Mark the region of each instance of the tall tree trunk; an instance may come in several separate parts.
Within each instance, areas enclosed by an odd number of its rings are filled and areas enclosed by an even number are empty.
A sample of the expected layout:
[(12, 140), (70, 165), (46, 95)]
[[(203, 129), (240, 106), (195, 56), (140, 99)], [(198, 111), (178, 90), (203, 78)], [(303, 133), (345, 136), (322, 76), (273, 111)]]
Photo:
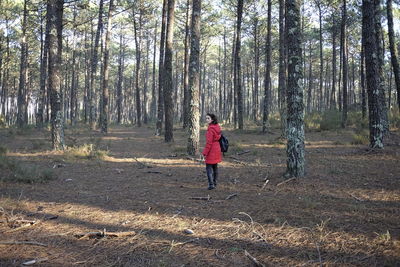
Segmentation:
[[(39, 128), (43, 127), (44, 121), (44, 112), (46, 101), (46, 95), (47, 86), (46, 82), (47, 80), (48, 60), (49, 40), (48, 42), (49, 30), (49, 16), (46, 16), (46, 25), (44, 37), (44, 41), (42, 58), (40, 68), (40, 84), (39, 103), (36, 126)], [(49, 11), (50, 10), (45, 11), (48, 13)], [(48, 10), (49, 6), (47, 6)]]
[(190, 107), (188, 117), (188, 136), (187, 151), (189, 155), (196, 155), (199, 153), (200, 131), (200, 101), (199, 97), (200, 87), (200, 35), (201, 9), (201, 0), (193, 0), (192, 16), (191, 21), (190, 59), (189, 62), (189, 90)]
[(26, 105), (27, 106), (26, 100), (27, 94), (28, 66), (28, 46), (26, 33), (27, 27), (27, 19), (28, 13), (27, 4), (27, 0), (25, 0), (24, 3), (23, 19), (22, 26), (21, 47), (20, 70), (20, 74), (18, 94), (18, 108), (17, 123), (18, 127), (22, 127), (28, 124), (26, 111), (27, 111)]
[(103, 6), (104, 0), (100, 0), (99, 9), (98, 22), (95, 40), (92, 57), (91, 68), (90, 86), (89, 95), (89, 121), (90, 127), (93, 131), (94, 130), (96, 126), (96, 115), (95, 110), (96, 112), (95, 105), (96, 100), (95, 97), (95, 79), (97, 70), (98, 56), (98, 52), (100, 37), (101, 30), (103, 26)]
[(366, 73), (366, 82), (368, 94), (369, 121), (370, 139), (370, 148), (384, 148), (383, 138), (384, 140), (384, 121), (383, 114), (384, 110), (381, 104), (381, 98), (380, 94), (382, 94), (381, 86), (383, 85), (382, 64), (380, 49), (380, 34), (377, 30), (376, 24), (380, 25), (377, 20), (380, 20), (379, 0), (363, 0), (362, 4), (363, 22), (362, 32), (364, 41)]
[[(78, 70), (76, 68), (76, 38), (76, 27), (74, 26), (74, 27), (72, 40), (73, 44), (72, 50), (73, 48), (72, 57), (72, 67), (71, 65), (72, 73), (70, 91), (70, 124), (75, 126), (76, 122), (76, 116), (75, 103), (77, 100), (77, 80), (76, 78)], [(73, 25), (75, 25), (76, 21), (77, 9), (76, 3), (74, 4), (73, 19)]]
[[(3, 72), (4, 71), (2, 83), (2, 105), (1, 114), (5, 117), (5, 121), (7, 125), (9, 122), (9, 103), (8, 98), (9, 92), (8, 94), (9, 80), (9, 65), (5, 64), (4, 68)], [(5, 60), (6, 62), (10, 62), (10, 47), (9, 26), (9, 20), (6, 14), (5, 19), (5, 28), (7, 33), (6, 40), (6, 56)]]
[(323, 48), (322, 29), (322, 18), (321, 1), (317, 1), (318, 4), (317, 4), (319, 15), (319, 42), (320, 62), (319, 81), (319, 89), (318, 107), (318, 111), (320, 111), (322, 110), (323, 100)]
[(279, 105), (281, 124), (281, 136), (286, 139), (287, 133), (287, 118), (286, 87), (286, 71), (287, 67), (286, 65), (285, 40), (285, 0), (279, 0), (279, 72), (278, 87), (280, 98)]
[(161, 29), (160, 45), (159, 66), (159, 76), (158, 95), (157, 118), (156, 128), (155, 135), (160, 136), (162, 131), (162, 127), (164, 116), (164, 75), (165, 69), (164, 71), (165, 50), (166, 28), (167, 23), (168, 5), (168, 0), (163, 0), (162, 20)]
[(271, 0), (268, 0), (268, 6), (267, 29), (266, 52), (266, 67), (265, 71), (264, 90), (264, 94), (263, 117), (263, 122), (262, 133), (266, 133), (268, 125), (268, 122), (269, 112), (271, 108), (270, 105), (271, 87), (271, 75), (270, 77), (271, 69), (271, 15), (271, 11), (272, 7)]
[(303, 89), (301, 83), (303, 76), (302, 62), (301, 41), (299, 2), (298, 0), (286, 0), (286, 21), (287, 25), (288, 63), (288, 84), (287, 93), (288, 115), (287, 121), (288, 123), (287, 158), (287, 169), (285, 175), (286, 178), (293, 177), (303, 177), (305, 173), (305, 165), (304, 120)]
[(237, 15), (236, 32), (235, 53), (234, 60), (235, 64), (234, 79), (234, 83), (237, 100), (237, 113), (235, 112), (237, 115), (238, 128), (243, 130), (243, 110), (244, 112), (243, 103), (242, 89), (241, 80), (241, 57), (240, 53), (241, 45), (241, 28), (243, 9), (243, 0), (238, 0), (237, 7)]
[(362, 43), (360, 61), (361, 59), (360, 68), (360, 80), (361, 92), (362, 112), (362, 118), (365, 118), (367, 114), (367, 102), (365, 79), (365, 54), (364, 50), (365, 50), (363, 43), (364, 45), (364, 39), (363, 41), (364, 36), (362, 36)]
[(136, 62), (135, 83), (136, 100), (136, 104), (137, 126), (141, 128), (141, 122), (142, 118), (141, 109), (140, 88), (141, 58), (141, 53), (142, 31), (142, 15), (143, 11), (142, 10), (141, 1), (139, 1), (138, 5), (139, 5), (138, 9), (139, 15), (138, 21), (137, 21), (134, 13), (134, 17), (135, 41), (136, 49), (135, 48)]
[(124, 43), (123, 39), (123, 35), (122, 28), (123, 30), (122, 23), (121, 22), (120, 41), (119, 53), (118, 64), (118, 71), (117, 92), (116, 100), (117, 112), (117, 124), (121, 124), (122, 120), (122, 116), (123, 106), (122, 108), (123, 100), (122, 90), (123, 76), (123, 68), (124, 68), (123, 64), (124, 48), (123, 50)]
[(254, 21), (254, 73), (254, 86), (253, 107), (253, 118), (254, 122), (257, 122), (258, 118), (257, 117), (259, 108), (258, 105), (258, 94), (259, 86), (258, 88), (259, 82), (259, 64), (260, 62), (259, 57), (260, 59), (259, 50), (259, 41), (258, 37), (259, 29), (259, 20), (257, 16)]
[(149, 35), (146, 40), (146, 58), (144, 75), (143, 96), (143, 101), (144, 105), (143, 112), (143, 120), (144, 124), (147, 124), (148, 122), (148, 92), (149, 68), (149, 64), (150, 44), (150, 40)]
[(102, 108), (101, 133), (107, 133), (108, 131), (109, 104), (109, 90), (108, 86), (109, 76), (109, 47), (111, 31), (112, 17), (112, 13), (114, 8), (113, 1), (114, 0), (110, 0), (108, 14), (107, 29), (105, 41), (104, 46), (104, 54), (103, 67), (102, 98)]
[(156, 104), (157, 97), (156, 96), (156, 57), (157, 37), (157, 19), (156, 22), (154, 29), (153, 51), (153, 58), (152, 77), (152, 93), (151, 112), (151, 118), (152, 120), (155, 118), (157, 113), (156, 110), (157, 105)]
[(60, 93), (61, 83), (62, 38), (63, 16), (63, 1), (57, 0), (48, 0), (49, 10), (48, 16), (50, 25), (49, 28), (49, 59), (48, 80), (48, 84), (51, 94), (51, 123), (52, 141), (53, 149), (57, 150), (60, 149), (64, 149), (64, 125), (61, 103), (61, 91)]
[(164, 65), (165, 75), (164, 92), (165, 114), (165, 142), (173, 142), (173, 103), (172, 99), (173, 83), (172, 69), (173, 53), (173, 36), (175, 15), (174, 14), (175, 4), (175, 0), (168, 0), (168, 10), (167, 27), (166, 36), (165, 59)]
[(184, 92), (183, 111), (183, 127), (184, 129), (188, 126), (189, 122), (190, 103), (189, 86), (189, 66), (190, 44), (190, 26), (191, 22), (190, 17), (190, 12), (191, 0), (187, 0), (186, 21), (185, 30), (184, 53), (184, 77), (183, 88)]
[(335, 17), (333, 13), (332, 18), (333, 18), (332, 25), (333, 25), (332, 30), (332, 84), (331, 95), (330, 108), (332, 109), (336, 109), (336, 71), (337, 67), (336, 66), (336, 39), (337, 31), (335, 26)]
[(312, 43), (310, 39), (309, 56), (309, 72), (308, 85), (307, 100), (307, 104), (306, 109), (308, 114), (311, 113), (312, 105), (311, 106), (312, 98), (313, 85), (312, 68), (313, 64), (312, 53)]
[(393, 21), (392, 0), (387, 0), (387, 11), (388, 27), (389, 45), (391, 56), (391, 62), (394, 74), (396, 90), (397, 92), (397, 102), (399, 110), (400, 110), (400, 73), (399, 62), (397, 58), (397, 54), (395, 42), (395, 38), (393, 26)]
[(341, 26), (341, 47), (342, 55), (343, 79), (342, 83), (343, 103), (341, 127), (345, 128), (347, 123), (348, 103), (348, 87), (347, 89), (348, 81), (348, 76), (347, 43), (347, 35), (346, 31), (347, 27), (346, 28), (347, 20), (347, 11), (346, 0), (343, 0), (343, 12)]

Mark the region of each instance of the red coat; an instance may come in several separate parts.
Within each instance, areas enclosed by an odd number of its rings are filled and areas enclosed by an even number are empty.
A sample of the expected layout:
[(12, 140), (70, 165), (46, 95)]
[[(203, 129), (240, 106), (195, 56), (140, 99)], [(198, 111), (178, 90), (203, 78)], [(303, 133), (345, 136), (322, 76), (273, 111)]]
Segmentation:
[(206, 144), (203, 150), (202, 154), (204, 155), (206, 164), (215, 164), (221, 162), (222, 158), (221, 154), (221, 150), (219, 142), (219, 140), (221, 136), (221, 129), (219, 125), (217, 124), (209, 124), (206, 134)]

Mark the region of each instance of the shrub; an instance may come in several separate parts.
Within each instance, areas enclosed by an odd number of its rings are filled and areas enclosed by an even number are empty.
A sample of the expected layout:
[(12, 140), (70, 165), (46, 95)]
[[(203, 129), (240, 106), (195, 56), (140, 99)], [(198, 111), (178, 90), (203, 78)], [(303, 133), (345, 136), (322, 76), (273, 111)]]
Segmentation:
[(326, 110), (322, 115), (322, 117), (320, 123), (320, 130), (335, 130), (340, 128), (341, 126), (341, 114), (339, 111), (335, 110)]
[(306, 114), (304, 119), (305, 129), (310, 130), (318, 130), (320, 127), (321, 120), (322, 118), (320, 113), (316, 112), (314, 112)]
[(400, 113), (398, 109), (396, 107), (395, 109), (391, 109), (389, 112), (389, 124), (391, 128), (399, 129), (400, 127)]
[(108, 151), (102, 150), (97, 149), (95, 145), (93, 144), (84, 144), (84, 145), (77, 147), (71, 147), (67, 148), (64, 152), (64, 155), (68, 158), (91, 159), (103, 159), (108, 155)]
[(3, 181), (19, 182), (26, 183), (42, 183), (54, 179), (54, 175), (51, 169), (40, 169), (36, 165), (28, 164), (10, 158), (5, 154), (0, 154), (0, 168), (3, 174), (0, 180)]

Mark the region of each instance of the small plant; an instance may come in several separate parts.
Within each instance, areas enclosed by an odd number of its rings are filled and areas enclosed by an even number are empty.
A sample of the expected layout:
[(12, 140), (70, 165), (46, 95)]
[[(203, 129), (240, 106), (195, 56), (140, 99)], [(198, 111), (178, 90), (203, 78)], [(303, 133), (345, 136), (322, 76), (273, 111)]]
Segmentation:
[(389, 231), (387, 229), (386, 233), (378, 234), (380, 233), (375, 233), (378, 237), (377, 236), (378, 240), (380, 240), (382, 242), (386, 243), (390, 241), (391, 239), (391, 235)]
[(304, 120), (305, 128), (308, 130), (319, 130), (320, 124), (322, 119), (321, 117), (321, 113), (314, 112), (305, 115)]
[(391, 128), (398, 129), (400, 128), (400, 113), (398, 109), (396, 107), (395, 109), (391, 109), (389, 113), (389, 124)]
[(365, 145), (369, 144), (369, 133), (367, 129), (357, 128), (356, 127), (355, 133), (352, 138), (351, 144), (356, 145)]
[(39, 169), (36, 165), (28, 164), (18, 161), (14, 159), (10, 158), (5, 154), (0, 154), (0, 169), (3, 174), (0, 180), (3, 181), (19, 182), (26, 183), (42, 183), (54, 179), (54, 175), (51, 169)]
[(68, 158), (90, 159), (99, 159), (101, 160), (108, 156), (108, 151), (102, 150), (97, 149), (95, 145), (93, 144), (84, 144), (84, 145), (77, 147), (70, 147), (65, 150), (64, 155)]

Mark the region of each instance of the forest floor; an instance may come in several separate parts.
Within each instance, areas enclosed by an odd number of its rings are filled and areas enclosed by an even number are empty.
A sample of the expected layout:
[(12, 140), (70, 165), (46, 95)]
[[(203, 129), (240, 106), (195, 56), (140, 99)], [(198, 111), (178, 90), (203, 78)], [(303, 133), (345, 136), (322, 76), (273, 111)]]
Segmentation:
[[(50, 131), (0, 129), (1, 146), (7, 148), (7, 158), (32, 171), (51, 170), (52, 180), (44, 183), (18, 183), (6, 179), (13, 176), (11, 166), (0, 169), (0, 221), (0, 266), (20, 266), (24, 263), (39, 266), (254, 266), (251, 257), (266, 266), (400, 266), (400, 131), (394, 131), (383, 150), (368, 150), (366, 145), (352, 145), (352, 130), (306, 132), (306, 176), (300, 179), (284, 180), (282, 176), (286, 167), (285, 145), (279, 138), (279, 130), (263, 135), (256, 130), (224, 130), (230, 142), (230, 149), (219, 166), (220, 177), (217, 189), (208, 191), (204, 164), (185, 155), (187, 137), (182, 129), (174, 130), (174, 144), (165, 144), (163, 138), (154, 136), (154, 127), (119, 127), (113, 126), (107, 136), (79, 127), (66, 129), (66, 145), (78, 147), (84, 144), (94, 144), (91, 156), (80, 155), (70, 150), (64, 153), (50, 151)], [(201, 133), (201, 144), (204, 145), (204, 128)], [(192, 234), (184, 233), (188, 229), (193, 230)], [(100, 149), (109, 151), (102, 155)]]

